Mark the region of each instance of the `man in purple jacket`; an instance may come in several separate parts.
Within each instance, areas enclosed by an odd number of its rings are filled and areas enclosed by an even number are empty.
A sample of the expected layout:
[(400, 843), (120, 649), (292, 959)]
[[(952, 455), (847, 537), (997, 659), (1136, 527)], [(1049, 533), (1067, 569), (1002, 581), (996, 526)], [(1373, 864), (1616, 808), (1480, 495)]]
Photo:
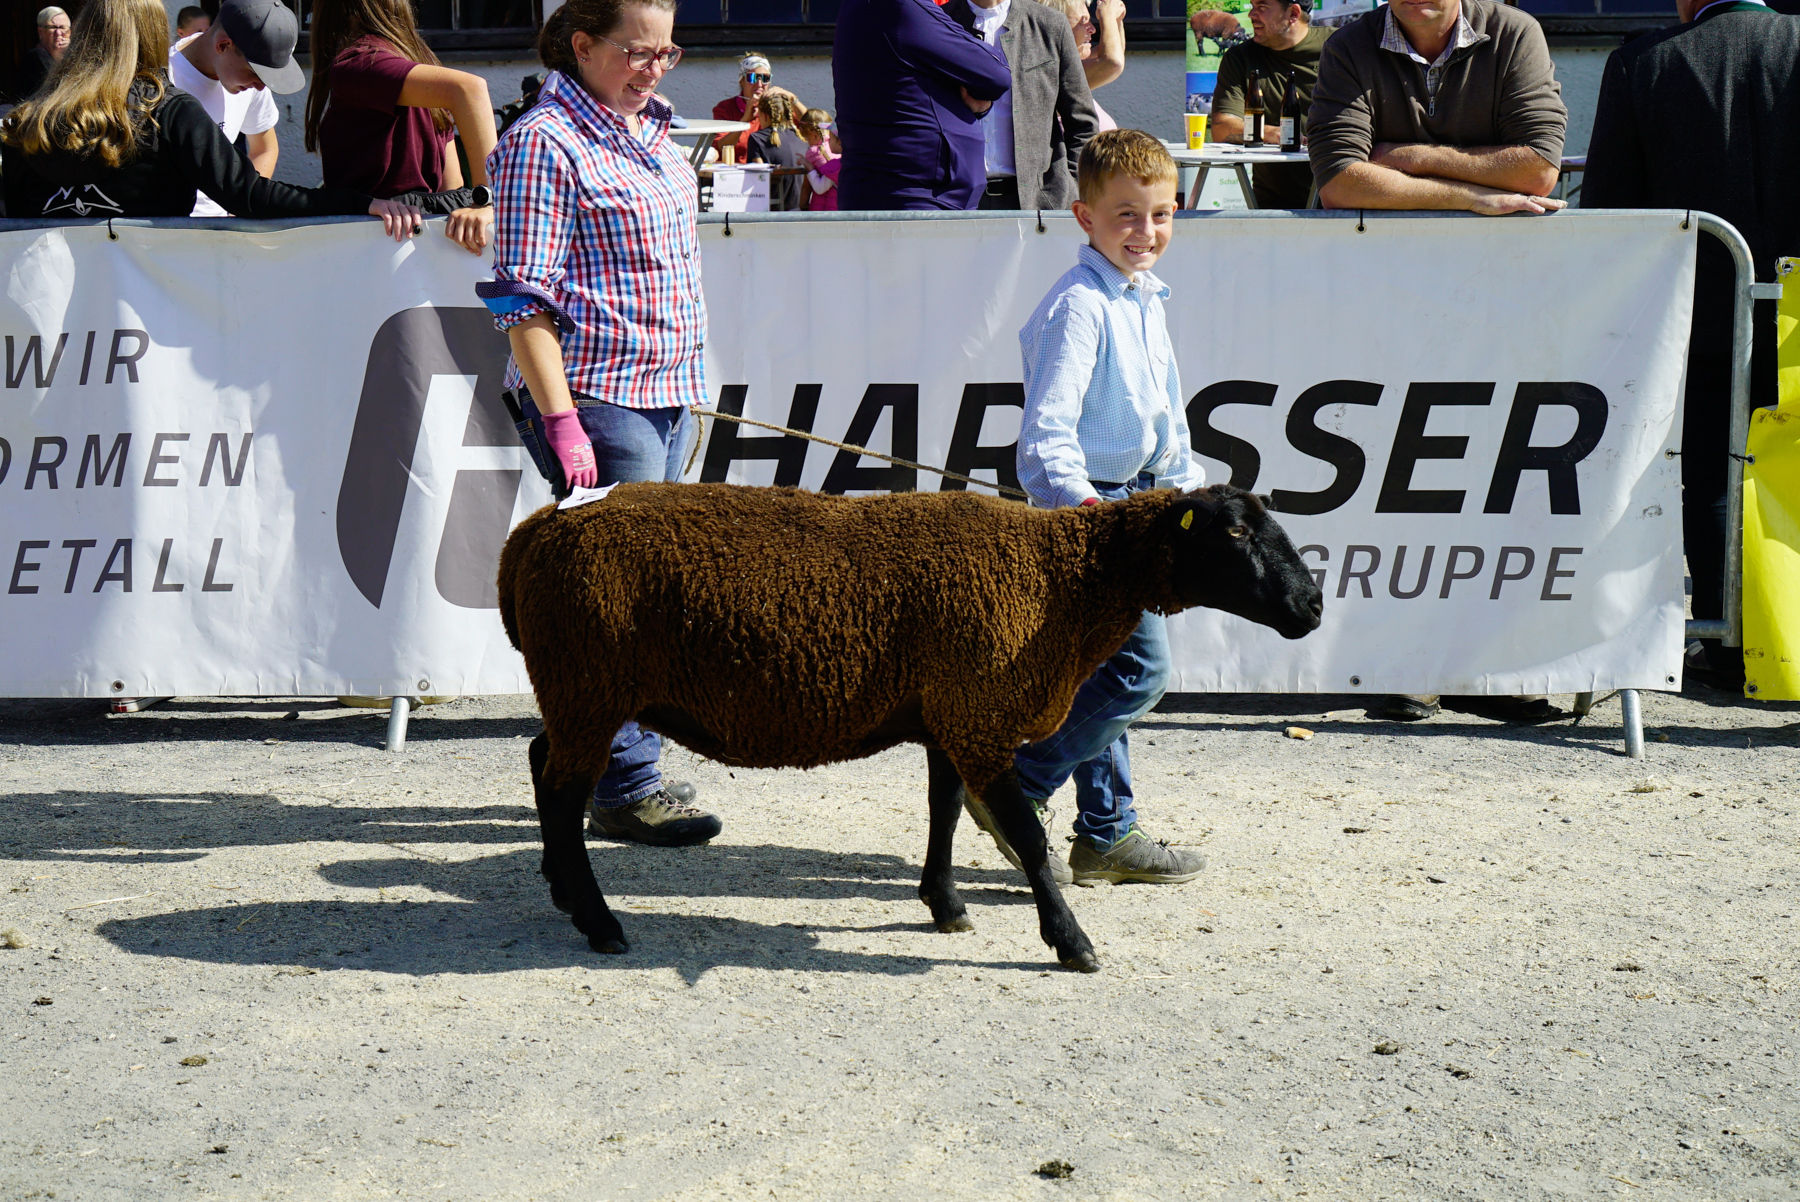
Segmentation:
[(836, 25), (833, 65), (838, 130), (844, 151), (838, 191), (842, 210), (974, 209), (986, 183), (982, 116), (1010, 87), (1010, 71), (1001, 53), (952, 21), (930, 0), (844, 0)]

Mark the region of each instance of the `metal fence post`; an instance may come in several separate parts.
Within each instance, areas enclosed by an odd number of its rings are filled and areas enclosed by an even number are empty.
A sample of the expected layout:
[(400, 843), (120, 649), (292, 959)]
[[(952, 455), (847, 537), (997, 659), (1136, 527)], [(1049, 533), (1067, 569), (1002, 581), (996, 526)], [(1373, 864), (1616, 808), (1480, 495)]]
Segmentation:
[(410, 699), (404, 696), (396, 696), (390, 699), (390, 711), (387, 725), (385, 750), (396, 753), (404, 748), (411, 704)]
[[(1751, 404), (1750, 380), (1753, 339), (1753, 303), (1764, 289), (1757, 285), (1751, 251), (1741, 233), (1725, 221), (1709, 213), (1695, 213), (1698, 229), (1719, 239), (1733, 256), (1736, 274), (1733, 304), (1733, 323), (1728, 460), (1726, 530), (1722, 617), (1719, 621), (1688, 621), (1686, 630), (1690, 638), (1718, 638), (1725, 647), (1741, 647), (1743, 456), (1746, 448)], [(1780, 284), (1767, 286), (1775, 299), (1780, 297)]]

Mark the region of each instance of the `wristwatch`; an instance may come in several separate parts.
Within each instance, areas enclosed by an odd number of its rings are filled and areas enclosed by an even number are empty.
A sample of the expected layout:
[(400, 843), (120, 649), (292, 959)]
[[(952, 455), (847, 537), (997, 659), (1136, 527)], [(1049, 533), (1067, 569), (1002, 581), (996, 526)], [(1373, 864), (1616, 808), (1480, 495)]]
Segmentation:
[(477, 184), (470, 188), (470, 207), (478, 208), (491, 206), (493, 202), (491, 189), (487, 185)]

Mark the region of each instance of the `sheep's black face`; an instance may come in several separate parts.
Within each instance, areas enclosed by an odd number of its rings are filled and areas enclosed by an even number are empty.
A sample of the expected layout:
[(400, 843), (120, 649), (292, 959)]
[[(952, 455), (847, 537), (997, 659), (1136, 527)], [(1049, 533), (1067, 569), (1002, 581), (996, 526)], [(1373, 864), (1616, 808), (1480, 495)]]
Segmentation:
[(1178, 528), (1174, 573), (1176, 590), (1188, 604), (1219, 609), (1272, 628), (1288, 639), (1300, 638), (1319, 627), (1323, 596), (1311, 572), (1261, 498), (1229, 485), (1217, 485), (1188, 494), (1172, 513)]

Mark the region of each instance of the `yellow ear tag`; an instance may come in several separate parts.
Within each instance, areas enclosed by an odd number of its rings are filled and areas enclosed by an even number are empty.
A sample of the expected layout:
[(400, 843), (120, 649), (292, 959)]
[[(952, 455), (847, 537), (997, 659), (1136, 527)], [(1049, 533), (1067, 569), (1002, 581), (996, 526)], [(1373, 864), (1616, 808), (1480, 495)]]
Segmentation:
[(1185, 530), (1191, 528), (1193, 521), (1193, 510), (1185, 512), (1180, 522), (1180, 526)]

